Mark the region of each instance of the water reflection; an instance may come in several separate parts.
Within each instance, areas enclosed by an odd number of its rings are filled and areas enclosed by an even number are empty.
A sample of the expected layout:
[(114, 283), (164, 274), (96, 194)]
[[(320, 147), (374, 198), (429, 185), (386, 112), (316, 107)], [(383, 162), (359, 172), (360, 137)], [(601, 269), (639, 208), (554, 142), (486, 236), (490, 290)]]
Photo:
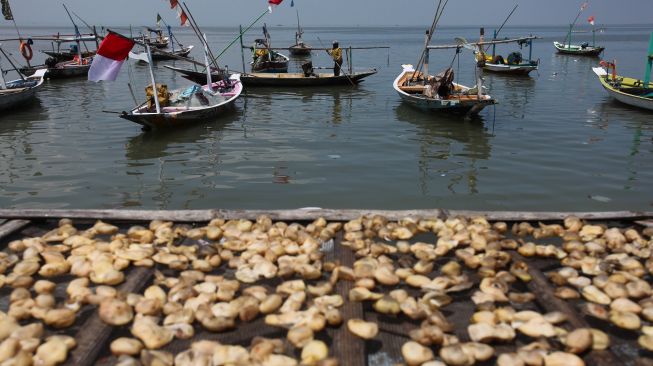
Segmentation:
[(491, 155), (491, 139), (493, 135), (488, 132), (482, 118), (470, 121), (457, 116), (447, 115), (425, 115), (425, 114), (401, 103), (395, 110), (396, 117), (399, 121), (411, 123), (418, 128), (416, 138), (419, 144), (418, 166), (420, 173), (420, 187), (423, 195), (429, 195), (429, 183), (436, 177), (449, 177), (448, 190), (452, 193), (460, 193), (461, 188), (470, 194), (478, 194), (478, 162), (488, 160)]
[(536, 79), (529, 77), (500, 77), (494, 76), (487, 78), (486, 85), (490, 91), (490, 94), (498, 100), (498, 104), (497, 108), (500, 108), (502, 112), (506, 112), (511, 116), (520, 119), (525, 119), (527, 107), (529, 103), (534, 97), (535, 89), (537, 85)]
[(126, 158), (130, 161), (137, 161), (163, 158), (175, 154), (169, 150), (173, 146), (191, 146), (196, 145), (201, 141), (207, 141), (209, 144), (217, 147), (220, 140), (222, 130), (227, 128), (240, 118), (240, 113), (231, 113), (231, 116), (225, 116), (215, 121), (191, 125), (187, 127), (183, 128), (165, 130), (155, 130), (142, 133), (129, 139), (126, 144)]

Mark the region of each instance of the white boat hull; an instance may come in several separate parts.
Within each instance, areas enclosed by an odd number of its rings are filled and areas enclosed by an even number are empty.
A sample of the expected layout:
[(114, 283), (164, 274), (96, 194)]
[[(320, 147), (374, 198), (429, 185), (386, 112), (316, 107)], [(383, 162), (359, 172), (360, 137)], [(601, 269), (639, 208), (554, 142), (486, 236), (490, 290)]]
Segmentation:
[[(592, 71), (597, 75), (602, 86), (607, 92), (609, 96), (622, 103), (635, 107), (653, 111), (653, 98), (630, 94), (624, 92), (612, 87), (606, 80), (607, 72), (601, 67), (594, 67)], [(617, 76), (618, 79), (625, 84), (630, 85), (637, 79), (626, 78)], [(649, 90), (653, 90), (653, 83), (649, 83)]]
[(513, 65), (499, 64), (485, 63), (484, 70), (496, 73), (516, 75), (527, 75), (531, 72), (538, 69), (538, 65)]
[[(0, 110), (6, 110), (26, 103), (35, 98), (37, 90), (42, 86), (44, 80), (43, 77), (48, 69), (42, 69), (36, 71), (34, 75), (26, 78), (28, 80), (36, 80), (37, 84), (33, 86), (24, 88), (22, 90), (12, 91), (11, 89), (5, 90), (0, 90)], [(10, 84), (17, 81), (8, 82)]]

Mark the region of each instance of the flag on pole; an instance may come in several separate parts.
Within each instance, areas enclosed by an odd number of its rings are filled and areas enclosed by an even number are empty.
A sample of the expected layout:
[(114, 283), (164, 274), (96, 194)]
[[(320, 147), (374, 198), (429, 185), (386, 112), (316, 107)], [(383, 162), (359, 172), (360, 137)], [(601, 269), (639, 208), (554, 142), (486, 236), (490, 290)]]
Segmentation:
[(186, 26), (187, 20), (188, 22), (188, 17), (183, 9), (182, 9), (180, 14), (179, 14), (181, 26)]
[(129, 54), (135, 43), (133, 40), (111, 32), (109, 32), (98, 48), (97, 53), (93, 58), (93, 61), (88, 72), (88, 80), (97, 82), (102, 80), (115, 81), (122, 65)]
[(277, 6), (282, 3), (283, 0), (268, 0), (268, 9), (271, 14), (273, 9), (273, 8)]
[(291, 0), (291, 5), (289, 6), (294, 7), (294, 0)]
[(9, 3), (9, 0), (1, 0), (2, 6), (2, 13), (6, 21), (7, 20), (12, 20), (14, 19), (12, 13)]
[(588, 21), (591, 25), (595, 25), (595, 18), (594, 16), (590, 16), (588, 19)]
[(157, 26), (160, 26), (160, 21), (161, 23), (162, 18), (158, 12), (157, 15), (156, 22)]
[(178, 5), (178, 0), (170, 0), (170, 8), (173, 9), (177, 7)]
[(584, 2), (581, 6), (580, 10), (582, 11), (586, 9), (589, 5), (589, 2)]

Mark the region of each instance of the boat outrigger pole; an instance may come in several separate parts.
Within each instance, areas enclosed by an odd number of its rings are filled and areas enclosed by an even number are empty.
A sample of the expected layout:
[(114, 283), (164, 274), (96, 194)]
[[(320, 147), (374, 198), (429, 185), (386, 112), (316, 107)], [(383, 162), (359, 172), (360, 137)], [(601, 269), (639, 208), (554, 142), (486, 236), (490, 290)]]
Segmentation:
[(151, 53), (149, 44), (145, 43), (145, 46), (148, 58), (148, 69), (149, 71), (152, 84), (154, 102), (155, 100), (156, 113), (159, 114), (161, 113), (161, 109), (158, 97), (158, 92), (155, 80), (153, 69), (153, 61)]
[(440, 18), (442, 15), (447, 4), (449, 0), (445, 0), (443, 5), (443, 0), (439, 0), (438, 5), (436, 9), (436, 13), (432, 23), (431, 28), (427, 32), (427, 41), (424, 49), (416, 66), (415, 71), (411, 77), (411, 81), (415, 79), (419, 72), (422, 67), (424, 61), (428, 52), (428, 47), (427, 47), (430, 42), (432, 38)]
[(653, 32), (652, 32), (650, 37), (650, 41), (647, 56), (647, 62), (645, 75), (644, 80), (644, 88), (648, 88), (651, 78), (651, 74), (653, 66)]
[[(494, 31), (493, 40), (496, 40), (496, 38), (507, 22), (514, 13), (518, 7), (517, 3), (512, 10), (498, 29)], [(493, 44), (492, 54), (493, 58), (495, 56), (496, 48), (495, 44), (494, 46)], [(488, 49), (484, 50), (487, 51), (487, 50)]]
[[(77, 50), (80, 66), (82, 62), (81, 44), (80, 46), (80, 43), (81, 34), (79, 31), (78, 27), (74, 21), (68, 9), (65, 4), (62, 4), (68, 15), (70, 19), (73, 24), (75, 31), (75, 35), (77, 47)], [(84, 45), (88, 52), (88, 49), (85, 43), (84, 44)]]
[(571, 48), (571, 41), (572, 41), (571, 37), (573, 28), (578, 20), (580, 16), (585, 9), (589, 1), (587, 1), (581, 5), (581, 8), (577, 15), (573, 21), (570, 25), (568, 36), (567, 35), (568, 41), (568, 47)]

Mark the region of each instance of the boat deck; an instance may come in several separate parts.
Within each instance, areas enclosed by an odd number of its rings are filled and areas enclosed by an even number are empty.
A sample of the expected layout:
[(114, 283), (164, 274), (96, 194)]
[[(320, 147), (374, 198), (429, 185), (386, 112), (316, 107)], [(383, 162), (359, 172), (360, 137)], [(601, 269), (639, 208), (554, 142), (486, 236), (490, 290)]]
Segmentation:
[[(365, 215), (369, 218), (379, 215), (393, 221), (408, 217), (442, 219), (483, 214), (492, 222), (507, 221), (508, 227), (528, 219), (536, 227), (538, 221), (545, 220), (549, 223), (558, 223), (570, 213), (549, 213), (485, 212), (429, 210), (395, 211), (306, 209), (285, 211), (245, 211), (213, 210), (191, 211), (123, 211), (101, 210), (91, 211), (59, 210), (0, 210), (0, 241), (0, 245), (6, 252), (8, 243), (28, 237), (40, 236), (57, 227), (58, 218), (70, 217), (78, 230), (89, 229), (97, 218), (116, 225), (123, 234), (133, 225), (147, 226), (150, 220), (171, 220), (182, 231), (195, 227), (203, 227), (212, 219), (255, 220), (263, 214), (275, 221), (284, 220), (288, 225), (293, 221), (304, 226), (321, 217), (342, 224)], [(587, 365), (647, 365), (653, 361), (650, 353), (639, 351), (636, 332), (623, 330), (583, 314), (580, 310), (585, 300), (561, 300), (554, 295), (555, 287), (547, 278), (547, 274), (556, 269), (559, 264), (555, 259), (537, 258), (524, 258), (515, 251), (509, 251), (514, 259), (527, 262), (531, 281), (513, 284), (511, 290), (535, 295), (534, 301), (508, 304), (517, 310), (531, 310), (543, 313), (557, 311), (562, 313), (569, 319), (560, 326), (568, 330), (586, 327), (598, 328), (609, 335), (611, 344), (609, 350), (592, 350), (581, 355)], [(374, 339), (366, 340), (357, 337), (348, 331), (346, 325), (326, 327), (324, 331), (316, 333), (315, 337), (327, 343), (329, 347), (329, 356), (338, 359), (341, 365), (361, 366), (366, 365), (391, 365), (402, 362), (401, 346), (410, 339), (409, 333), (420, 326), (420, 320), (414, 320), (402, 315), (395, 316), (379, 314), (372, 308), (372, 302), (347, 301), (350, 292), (355, 286), (353, 281), (339, 280), (332, 293), (341, 295), (345, 302), (339, 309), (344, 320), (358, 318), (378, 324), (379, 333)], [(109, 351), (110, 342), (119, 337), (131, 337), (128, 326), (110, 326), (101, 321), (94, 305), (83, 305), (72, 326), (61, 330), (45, 327), (44, 338), (53, 334), (65, 334), (75, 337), (77, 344), (66, 361), (66, 365), (112, 365), (118, 360)], [(292, 347), (285, 338), (286, 333), (284, 329), (267, 325), (262, 315), (248, 322), (237, 321), (236, 327), (222, 332), (209, 332), (196, 323), (194, 335), (188, 339), (175, 339), (159, 350), (176, 354), (188, 349), (193, 341), (212, 340), (223, 344), (248, 346), (255, 336), (284, 339), (284, 354), (298, 359), (301, 350)], [(469, 340), (467, 326), (476, 307), (470, 298), (480, 278), (476, 271), (463, 266), (463, 271), (474, 283), (472, 289), (449, 293), (452, 303), (441, 308), (442, 313), (453, 328), (446, 333), (454, 335), (464, 342)], [(578, 213), (577, 216), (610, 227), (641, 229), (653, 226), (653, 212), (615, 212), (611, 213)], [(130, 267), (124, 270), (126, 280), (117, 287), (123, 292), (141, 293), (154, 282), (154, 271), (160, 271), (167, 276), (175, 276), (180, 273), (156, 262), (153, 267)], [(323, 261), (353, 268), (358, 257), (346, 239), (351, 234), (339, 229), (334, 237), (322, 244)], [(495, 354), (512, 352), (534, 340), (521, 335), (512, 342), (493, 344)], [(509, 229), (506, 238), (560, 246), (560, 237), (535, 238), (531, 235), (521, 236), (512, 234)], [(65, 298), (65, 288), (74, 277), (69, 274), (48, 279), (57, 283), (55, 296), (59, 302)], [(180, 246), (206, 247), (211, 242), (205, 237), (192, 239), (183, 235), (174, 244)], [(430, 279), (439, 276), (442, 265), (457, 258), (452, 253), (436, 258), (434, 270), (426, 274)], [(411, 254), (386, 254), (401, 266), (412, 266), (417, 262)], [(396, 286), (379, 286), (373, 291), (382, 292), (403, 288), (412, 296), (420, 296), (420, 291), (403, 283)], [(429, 232), (422, 232), (407, 240), (411, 243), (424, 242), (433, 243), (438, 239)], [(11, 288), (7, 284), (0, 289), (0, 309), (7, 310)], [(278, 277), (254, 283), (272, 292), (283, 280)], [(224, 263), (208, 273), (232, 278), (235, 272)], [(555, 351), (565, 348), (556, 342), (549, 342)], [(372, 239), (394, 245), (395, 240)], [(481, 365), (494, 363), (495, 357)], [(108, 236), (98, 236), (98, 239), (109, 240)]]

